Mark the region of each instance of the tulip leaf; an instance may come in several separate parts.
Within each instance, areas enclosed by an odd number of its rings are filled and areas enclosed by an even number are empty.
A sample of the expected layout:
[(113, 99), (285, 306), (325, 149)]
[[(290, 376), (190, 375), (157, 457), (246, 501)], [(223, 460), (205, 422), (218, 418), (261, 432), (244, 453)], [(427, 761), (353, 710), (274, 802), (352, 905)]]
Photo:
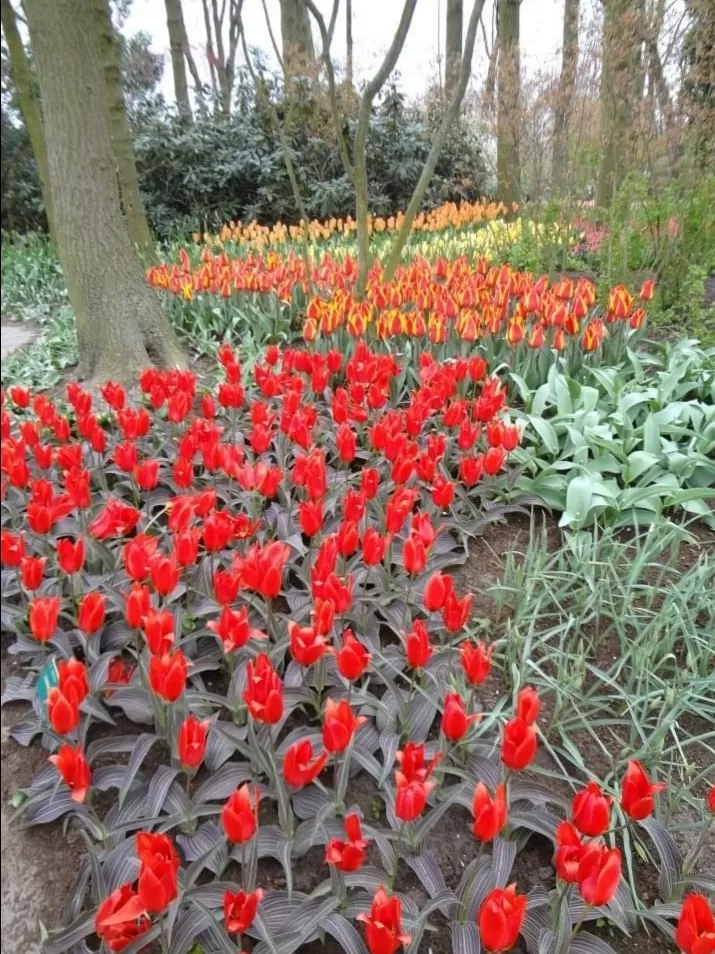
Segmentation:
[(660, 870), (658, 884), (662, 899), (666, 902), (672, 897), (676, 885), (680, 878), (683, 867), (683, 858), (673, 837), (655, 818), (650, 817), (640, 823), (642, 828), (647, 832), (656, 848), (660, 859)]
[(467, 923), (453, 922), (451, 925), (452, 954), (480, 954), (481, 948), (479, 932), (476, 923)]
[(194, 796), (194, 804), (198, 805), (211, 801), (224, 801), (243, 783), (251, 780), (253, 776), (249, 765), (242, 763), (231, 762), (224, 764), (198, 788)]
[(42, 946), (43, 954), (65, 954), (75, 945), (94, 932), (95, 913), (84, 913), (78, 916), (70, 925), (58, 932), (52, 932)]
[(367, 949), (363, 940), (355, 928), (347, 919), (337, 912), (333, 912), (321, 921), (321, 927), (337, 941), (345, 954), (367, 954)]
[(587, 932), (582, 932), (572, 937), (570, 945), (569, 954), (616, 954), (614, 948), (602, 939)]
[(124, 782), (118, 794), (118, 805), (122, 806), (138, 772), (144, 760), (153, 746), (160, 739), (156, 734), (142, 733), (137, 738), (127, 766)]
[(492, 847), (492, 864), (496, 886), (502, 888), (506, 886), (513, 867), (517, 852), (517, 843), (500, 837), (495, 837)]

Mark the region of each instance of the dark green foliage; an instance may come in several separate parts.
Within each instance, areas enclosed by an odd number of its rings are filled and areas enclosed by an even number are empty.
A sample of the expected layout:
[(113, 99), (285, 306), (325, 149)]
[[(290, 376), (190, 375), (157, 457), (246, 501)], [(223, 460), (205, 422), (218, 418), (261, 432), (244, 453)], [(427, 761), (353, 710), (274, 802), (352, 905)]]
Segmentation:
[[(182, 126), (177, 119), (159, 119), (141, 130), (136, 141), (137, 161), (144, 199), (153, 227), (163, 236), (179, 225), (193, 228), (215, 228), (227, 220), (297, 221), (298, 215), (274, 123), (265, 108), (239, 95), (235, 115), (228, 119), (218, 115), (198, 119), (192, 127)], [(388, 215), (406, 207), (430, 146), (435, 122), (420, 110), (406, 106), (399, 95), (392, 90), (375, 111), (368, 141), (369, 207), (374, 214)], [(343, 170), (330, 121), (319, 102), (309, 102), (294, 110), (287, 136), (308, 215), (315, 218), (343, 217), (354, 212), (354, 190)], [(460, 123), (449, 138), (424, 203), (430, 207), (449, 200), (474, 199), (483, 194), (486, 174), (481, 150), (473, 135)]]

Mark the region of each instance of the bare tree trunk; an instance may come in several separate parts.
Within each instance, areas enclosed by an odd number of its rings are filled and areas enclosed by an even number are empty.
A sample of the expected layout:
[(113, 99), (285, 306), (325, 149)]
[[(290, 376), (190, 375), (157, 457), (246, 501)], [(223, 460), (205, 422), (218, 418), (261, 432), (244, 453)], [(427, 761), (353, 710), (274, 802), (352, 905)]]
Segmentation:
[(288, 77), (293, 76), (307, 65), (315, 61), (315, 53), (308, 10), (302, 0), (280, 0), (281, 12), (281, 31), (284, 71)]
[(446, 19), (445, 78), (445, 98), (449, 100), (458, 82), (462, 55), (463, 13), (463, 0), (447, 0)]
[(108, 0), (94, 0), (93, 7), (96, 34), (99, 38), (104, 76), (104, 86), (121, 199), (129, 232), (133, 242), (141, 248), (149, 248), (152, 244), (152, 238), (141, 197), (133, 149), (133, 141), (126, 114), (114, 30), (111, 20)]
[(353, 47), (352, 16), (352, 0), (346, 0), (346, 81), (351, 88), (354, 84)]
[(602, 154), (596, 198), (597, 206), (608, 209), (627, 172), (629, 154), (629, 135), (633, 120), (633, 98), (637, 83), (637, 67), (640, 60), (640, 38), (635, 35), (636, 8), (633, 0), (604, 0), (603, 50), (603, 67), (601, 87), (601, 128)]
[(563, 28), (562, 55), (561, 70), (554, 112), (554, 136), (552, 166), (552, 179), (554, 195), (562, 195), (567, 178), (569, 124), (578, 67), (578, 38), (580, 0), (565, 0)]
[(520, 120), (520, 0), (498, 0), (498, 38), (499, 52), (498, 56), (497, 125), (497, 197), (506, 204), (519, 202), (520, 190), (520, 154), (519, 150)]
[(26, 0), (27, 17), (45, 115), (45, 130), (59, 254), (75, 316), (82, 372), (97, 382), (113, 378), (133, 383), (139, 370), (153, 362), (165, 366), (185, 365), (185, 359), (155, 296), (147, 284), (122, 215), (106, 98), (101, 46), (93, 0)]
[(175, 95), (179, 116), (187, 123), (191, 123), (193, 119), (189, 94), (184, 48), (185, 44), (185, 29), (181, 4), (181, 0), (165, 0), (168, 33), (170, 41), (170, 48)]
[(387, 283), (393, 279), (414, 220), (435, 170), (438, 159), (449, 131), (458, 116), (468, 83), (470, 74), (477, 28), (485, 0), (476, 1), (468, 24), (464, 52), (460, 59), (457, 82), (439, 128), (434, 138), (420, 177), (411, 198), (399, 231), (393, 242), (385, 267), (384, 279)]
[(40, 106), (35, 95), (32, 72), (25, 48), (18, 30), (15, 12), (10, 0), (1, 0), (0, 8), (7, 47), (10, 68), (17, 92), (20, 109), (27, 131), (36, 164), (50, 234), (54, 235), (54, 218), (48, 166), (46, 143)]

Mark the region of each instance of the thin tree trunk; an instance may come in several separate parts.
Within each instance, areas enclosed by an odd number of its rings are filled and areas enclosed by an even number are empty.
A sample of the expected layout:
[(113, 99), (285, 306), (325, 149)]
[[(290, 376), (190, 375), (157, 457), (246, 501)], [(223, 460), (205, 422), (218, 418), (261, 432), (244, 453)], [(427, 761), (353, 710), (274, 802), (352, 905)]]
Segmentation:
[(108, 0), (94, 0), (93, 7), (96, 34), (99, 38), (104, 77), (104, 88), (121, 198), (129, 232), (133, 242), (141, 248), (149, 248), (152, 244), (152, 238), (141, 197), (133, 149), (133, 141), (126, 114), (114, 30), (111, 20)]
[(352, 15), (352, 0), (346, 0), (346, 81), (351, 88), (354, 84), (353, 48)]
[(462, 55), (463, 23), (463, 0), (447, 0), (446, 17), (445, 78), (445, 98), (449, 101), (458, 82)]
[(18, 30), (15, 12), (10, 0), (1, 0), (0, 6), (2, 25), (6, 40), (10, 68), (17, 92), (20, 109), (27, 131), (36, 164), (50, 234), (54, 236), (54, 218), (48, 166), (46, 143), (40, 106), (35, 95), (32, 72), (25, 48)]
[(579, 8), (581, 0), (565, 0), (563, 27), (562, 58), (561, 70), (554, 112), (554, 138), (552, 164), (552, 175), (553, 191), (555, 195), (562, 195), (567, 178), (569, 124), (577, 73), (579, 51), (578, 46)]
[(509, 204), (518, 202), (520, 193), (520, 153), (519, 148), (520, 124), (520, 0), (498, 0), (498, 36), (499, 54), (497, 102), (497, 195), (500, 201)]
[(439, 128), (434, 138), (420, 177), (411, 198), (399, 231), (393, 242), (385, 267), (384, 281), (389, 282), (393, 279), (412, 226), (434, 172), (448, 133), (458, 116), (468, 83), (470, 74), (477, 28), (485, 0), (476, 0), (468, 25), (463, 55), (460, 59), (457, 82)]
[(599, 208), (609, 208), (625, 176), (628, 165), (629, 134), (633, 119), (633, 97), (636, 85), (637, 64), (640, 59), (640, 44), (634, 35), (635, 19), (634, 0), (606, 0), (604, 5), (603, 46), (603, 66), (601, 88), (601, 127), (602, 153), (596, 199)]
[(284, 71), (288, 77), (292, 77), (307, 65), (313, 63), (315, 59), (315, 54), (309, 14), (307, 9), (302, 0), (280, 0), (281, 12), (281, 30)]
[(179, 117), (187, 123), (191, 123), (193, 119), (189, 94), (185, 55), (184, 56), (185, 30), (181, 4), (181, 0), (165, 0), (167, 24), (170, 43), (170, 48), (175, 95)]
[(134, 383), (138, 371), (152, 362), (165, 366), (185, 365), (185, 360), (155, 296), (147, 284), (122, 215), (104, 84), (103, 60), (94, 0), (26, 0), (27, 18), (45, 114), (45, 129), (58, 249), (76, 321), (82, 371), (97, 383), (112, 378)]

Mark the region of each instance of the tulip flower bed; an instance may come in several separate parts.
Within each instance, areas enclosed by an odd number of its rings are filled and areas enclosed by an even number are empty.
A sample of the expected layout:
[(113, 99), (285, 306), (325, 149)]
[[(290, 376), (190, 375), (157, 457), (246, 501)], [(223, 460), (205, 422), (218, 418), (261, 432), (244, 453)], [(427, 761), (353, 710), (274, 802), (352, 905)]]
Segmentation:
[[(214, 392), (199, 393), (193, 373), (145, 371), (136, 405), (116, 383), (103, 386), (103, 408), (77, 384), (67, 385), (67, 408), (15, 386), (2, 410), (2, 626), (27, 674), (7, 681), (3, 702), (30, 702), (33, 712), (12, 730), (21, 745), (41, 739), (49, 762), (25, 791), (19, 817), (29, 825), (63, 820), (82, 831), (88, 847), (66, 909), (68, 926), (48, 939), (45, 954), (94, 950), (187, 954), (197, 941), (205, 952), (276, 954), (318, 950), (323, 940), (349, 954), (528, 950), (529, 954), (605, 954), (617, 950), (598, 935), (599, 924), (629, 935), (646, 922), (688, 954), (711, 954), (715, 940), (713, 913), (693, 866), (653, 815), (663, 786), (633, 759), (613, 790), (583, 783), (572, 799), (539, 782), (531, 770), (543, 745), (540, 695), (515, 675), (510, 703), (483, 709), (482, 688), (491, 668), (495, 645), (472, 638), (472, 594), (462, 591), (449, 571), (465, 560), (467, 539), (510, 509), (496, 501), (510, 478), (505, 469), (521, 435), (507, 418), (505, 391), (480, 356), (441, 361), (425, 349), (414, 367), (359, 341), (342, 351), (268, 349), (248, 385), (231, 346), (220, 346), (221, 378)], [(633, 844), (658, 862), (660, 902), (646, 906), (633, 891)], [(555, 872), (540, 883), (514, 881), (519, 855), (535, 843), (546, 846)], [(459, 829), (472, 848), (463, 871), (445, 863), (436, 841)]]
[[(599, 307), (595, 284), (586, 278), (551, 281), (546, 275), (536, 278), (530, 273), (516, 271), (507, 265), (491, 266), (483, 256), (472, 264), (465, 256), (452, 261), (439, 257), (432, 265), (420, 256), (399, 269), (394, 282), (384, 282), (379, 261), (371, 269), (366, 299), (358, 300), (352, 295), (358, 267), (350, 255), (340, 260), (325, 254), (308, 281), (304, 261), (293, 253), (284, 258), (276, 253), (231, 257), (224, 251), (215, 255), (207, 246), (196, 264), (183, 248), (176, 264), (163, 263), (148, 270), (147, 279), (153, 287), (170, 293), (176, 300), (168, 306), (179, 329), (201, 320), (204, 310), (212, 326), (216, 315), (236, 307), (230, 302), (237, 294), (239, 306), (254, 298), (273, 295), (287, 312), (281, 333), (288, 334), (294, 317), (301, 321), (303, 338), (309, 343), (321, 338), (343, 350), (351, 339), (365, 337), (441, 348), (440, 356), (454, 357), (478, 341), (487, 360), (496, 366), (504, 361), (522, 376), (531, 388), (543, 383), (550, 367), (562, 356), (567, 373), (577, 369), (590, 357), (596, 363), (619, 364), (645, 320), (645, 304), (653, 297), (654, 281), (646, 281), (637, 300), (622, 284), (611, 289), (605, 307)], [(281, 305), (274, 307), (272, 335), (279, 333)], [(219, 325), (229, 322), (228, 315)]]

